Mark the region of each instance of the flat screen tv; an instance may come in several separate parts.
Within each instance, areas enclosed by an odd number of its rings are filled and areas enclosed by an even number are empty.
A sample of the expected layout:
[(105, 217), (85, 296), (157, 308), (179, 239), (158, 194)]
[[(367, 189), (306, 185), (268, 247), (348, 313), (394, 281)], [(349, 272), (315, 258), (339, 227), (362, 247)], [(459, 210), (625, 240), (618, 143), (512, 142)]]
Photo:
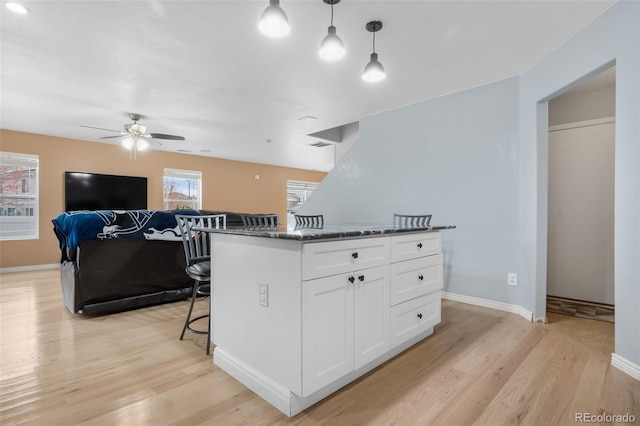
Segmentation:
[(90, 210), (128, 210), (147, 209), (147, 177), (141, 177), (121, 176), (90, 173), (72, 172), (66, 171), (65, 176), (65, 211)]

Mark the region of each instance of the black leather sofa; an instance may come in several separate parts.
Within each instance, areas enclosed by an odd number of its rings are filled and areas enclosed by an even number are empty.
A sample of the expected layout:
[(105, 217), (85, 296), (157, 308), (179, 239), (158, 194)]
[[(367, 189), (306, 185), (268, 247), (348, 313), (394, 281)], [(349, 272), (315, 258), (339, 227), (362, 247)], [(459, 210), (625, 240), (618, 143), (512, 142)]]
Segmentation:
[[(138, 239), (107, 239), (82, 241), (75, 251), (67, 254), (61, 264), (61, 283), (64, 303), (71, 313), (81, 312), (86, 315), (99, 315), (186, 299), (191, 295), (192, 283), (185, 272), (185, 256), (182, 242)], [(201, 210), (200, 214), (227, 214), (227, 227), (242, 226), (242, 221), (239, 213)]]

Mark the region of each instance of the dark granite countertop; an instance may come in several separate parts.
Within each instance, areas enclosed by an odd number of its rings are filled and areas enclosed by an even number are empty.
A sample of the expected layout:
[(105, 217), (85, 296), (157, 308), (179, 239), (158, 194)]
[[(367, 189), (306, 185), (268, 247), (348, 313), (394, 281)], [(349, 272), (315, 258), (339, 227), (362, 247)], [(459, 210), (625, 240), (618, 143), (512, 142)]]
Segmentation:
[(393, 234), (413, 233), (422, 232), (432, 232), (450, 229), (455, 229), (456, 225), (438, 226), (433, 226), (426, 228), (400, 228), (389, 225), (327, 225), (322, 228), (306, 228), (288, 229), (283, 226), (271, 228), (262, 228), (230, 227), (226, 229), (202, 228), (193, 228), (199, 231), (267, 238), (283, 239), (303, 241), (330, 239), (352, 238)]

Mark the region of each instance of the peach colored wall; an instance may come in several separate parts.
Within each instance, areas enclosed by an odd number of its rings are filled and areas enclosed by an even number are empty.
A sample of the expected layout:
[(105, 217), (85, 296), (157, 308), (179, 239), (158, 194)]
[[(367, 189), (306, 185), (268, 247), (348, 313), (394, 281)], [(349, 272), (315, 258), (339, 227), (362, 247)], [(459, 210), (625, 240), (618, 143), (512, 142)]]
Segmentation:
[[(286, 180), (320, 182), (327, 173), (290, 168), (150, 150), (139, 154), (136, 160), (130, 160), (128, 152), (116, 145), (97, 143), (5, 130), (0, 130), (0, 151), (40, 155), (40, 201), (39, 240), (0, 241), (0, 268), (58, 263), (60, 259), (58, 243), (52, 230), (51, 220), (64, 210), (64, 171), (80, 171), (120, 175), (143, 176), (148, 178), (148, 209), (163, 209), (162, 182), (164, 168), (198, 170), (202, 172), (203, 184), (203, 209), (256, 213), (279, 213), (282, 222), (286, 222)], [(256, 174), (261, 176), (260, 180), (253, 179)]]

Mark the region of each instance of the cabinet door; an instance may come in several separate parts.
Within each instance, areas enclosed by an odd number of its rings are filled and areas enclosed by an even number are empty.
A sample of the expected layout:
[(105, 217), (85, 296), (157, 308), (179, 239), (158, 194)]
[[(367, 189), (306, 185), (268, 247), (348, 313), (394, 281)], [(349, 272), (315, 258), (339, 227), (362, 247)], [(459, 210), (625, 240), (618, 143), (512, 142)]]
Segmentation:
[(355, 272), (354, 313), (354, 340), (355, 370), (390, 350), (390, 340), (389, 265)]
[(302, 297), (303, 323), (302, 330), (303, 352), (302, 350), (303, 396), (307, 396), (354, 370), (353, 322), (354, 296), (354, 284), (348, 280), (354, 274), (341, 274), (333, 276), (303, 282)]

